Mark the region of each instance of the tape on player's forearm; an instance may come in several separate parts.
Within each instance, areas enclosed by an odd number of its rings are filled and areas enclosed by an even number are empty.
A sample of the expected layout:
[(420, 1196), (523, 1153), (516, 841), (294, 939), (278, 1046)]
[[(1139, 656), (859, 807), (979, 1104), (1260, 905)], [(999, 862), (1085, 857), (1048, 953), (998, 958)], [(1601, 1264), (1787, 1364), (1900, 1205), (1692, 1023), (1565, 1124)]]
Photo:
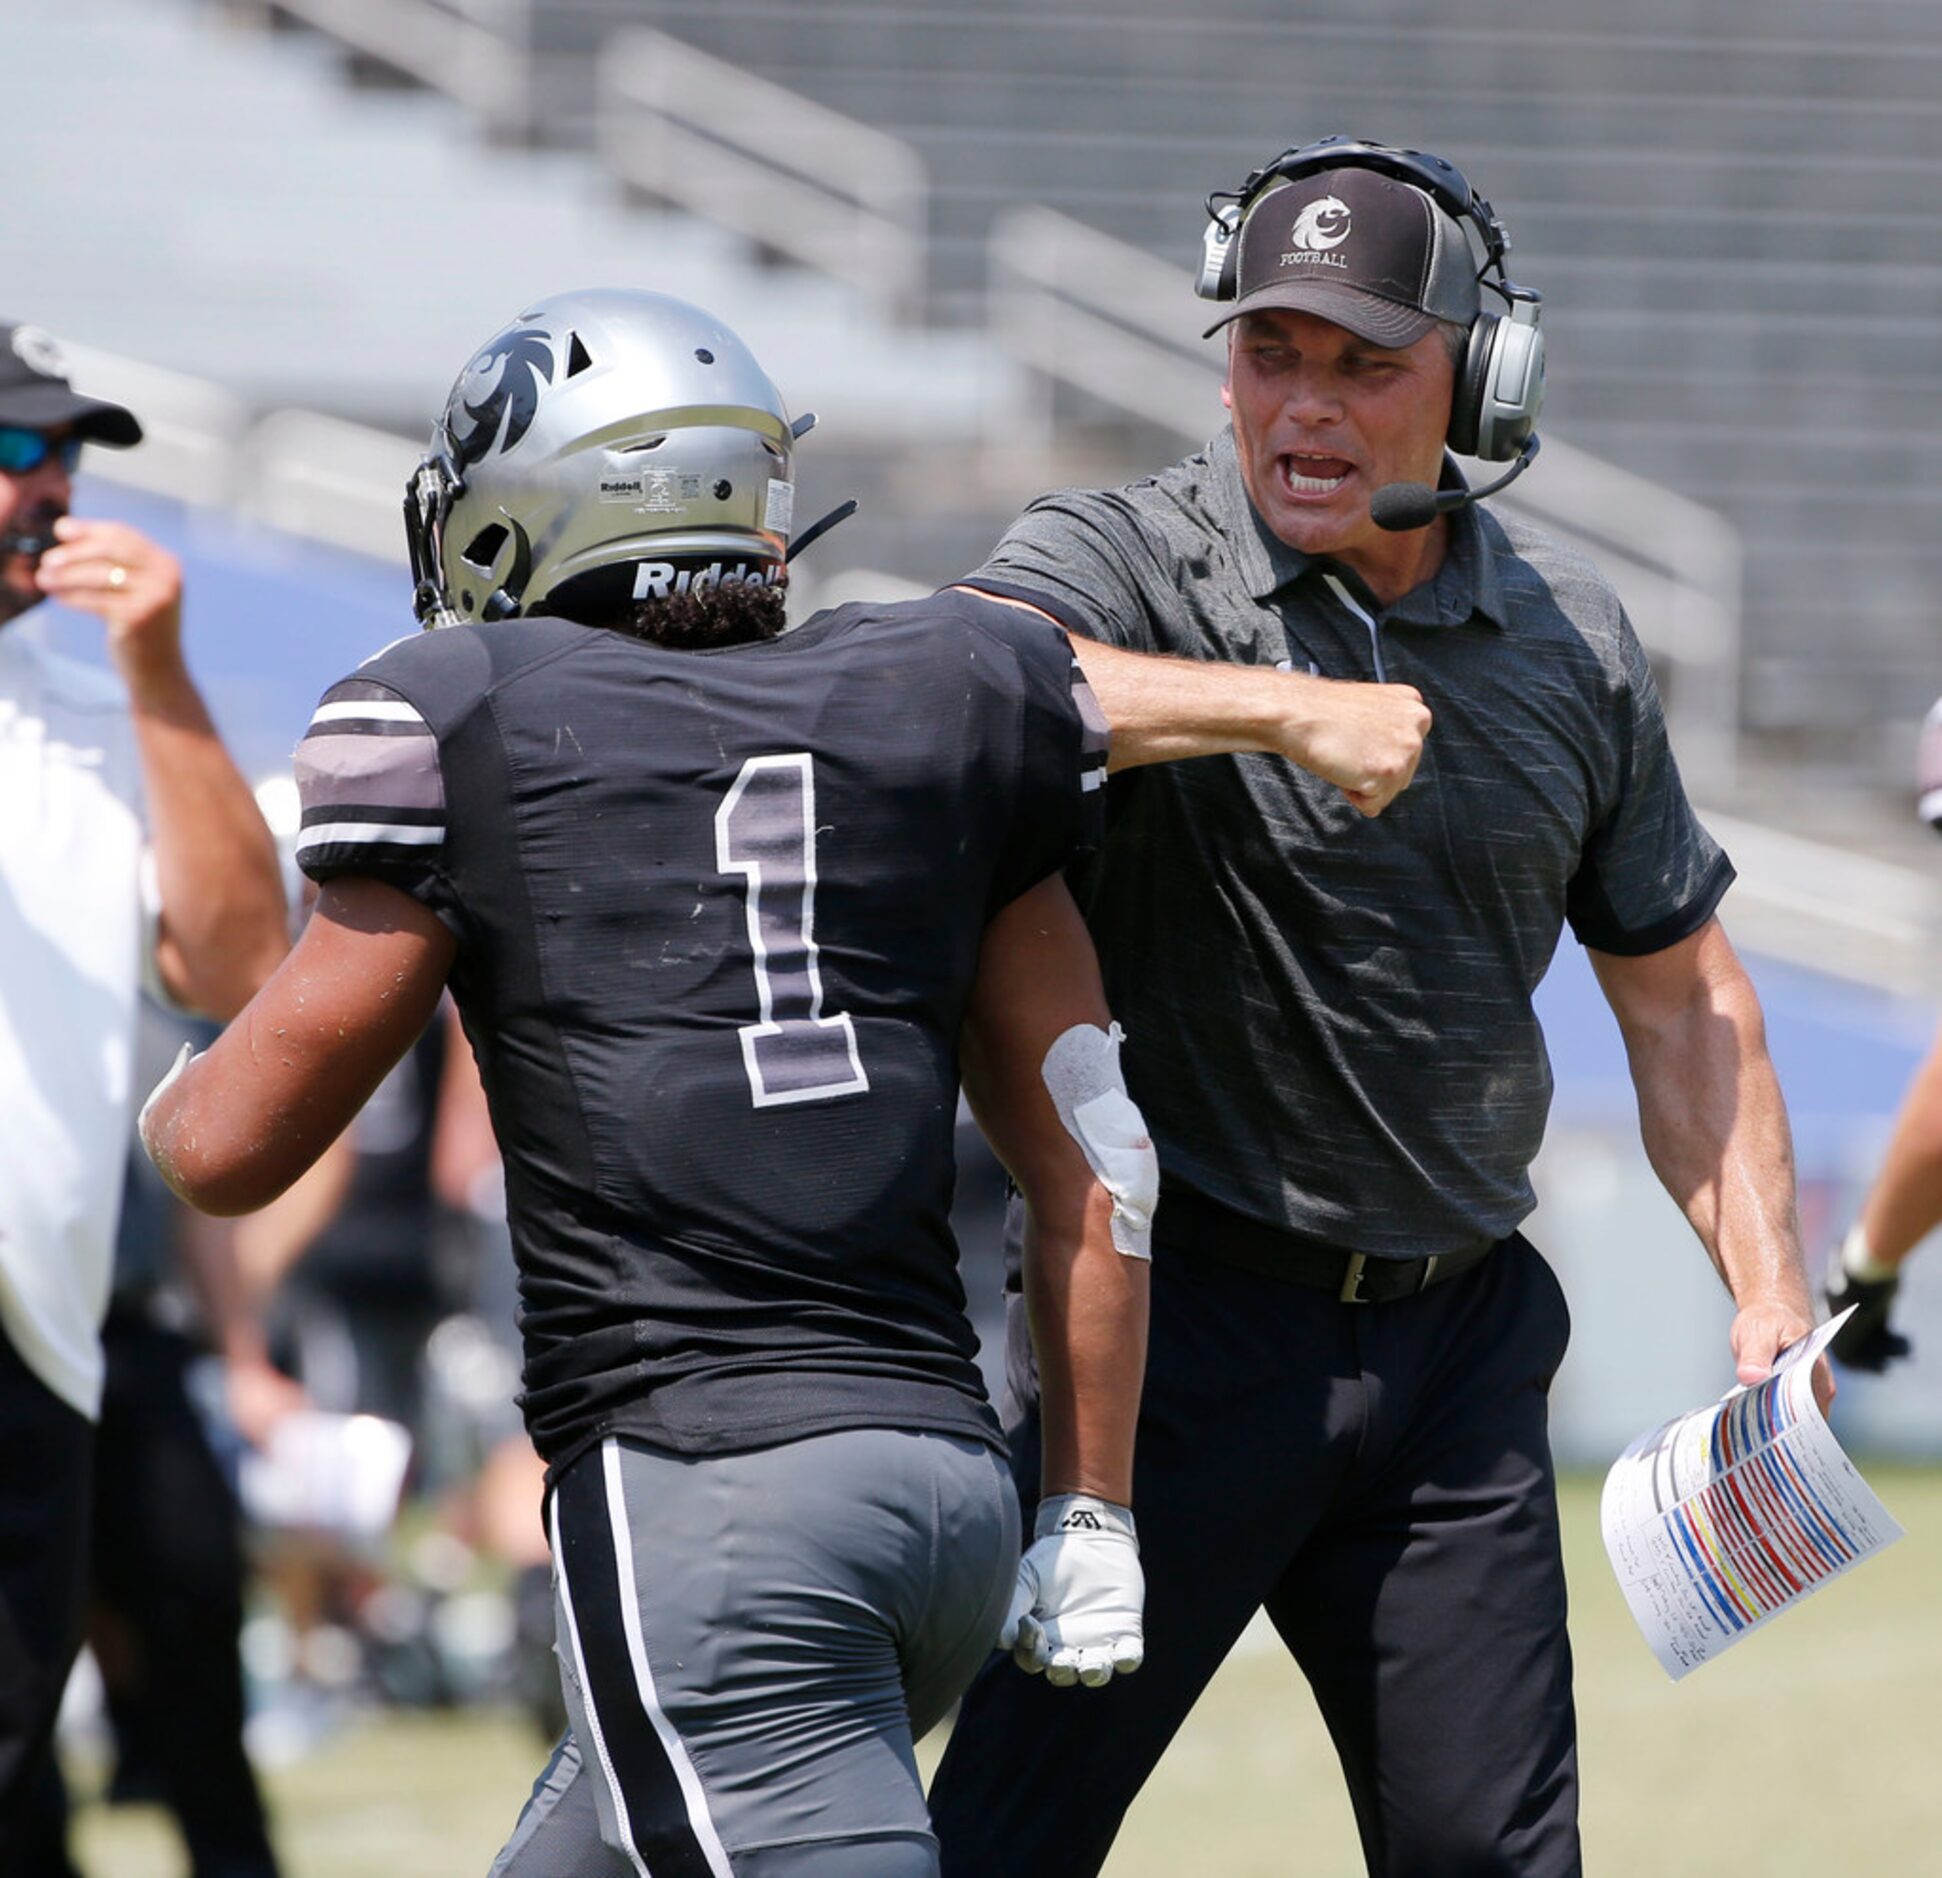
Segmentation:
[(1042, 1069), (1043, 1080), (1061, 1120), (1113, 1202), (1112, 1235), (1115, 1248), (1126, 1257), (1149, 1258), (1152, 1221), (1159, 1194), (1159, 1165), (1144, 1119), (1126, 1089), (1118, 1060), (1124, 1033), (1115, 1022), (1109, 1032), (1093, 1025), (1077, 1025), (1062, 1033), (1049, 1050)]

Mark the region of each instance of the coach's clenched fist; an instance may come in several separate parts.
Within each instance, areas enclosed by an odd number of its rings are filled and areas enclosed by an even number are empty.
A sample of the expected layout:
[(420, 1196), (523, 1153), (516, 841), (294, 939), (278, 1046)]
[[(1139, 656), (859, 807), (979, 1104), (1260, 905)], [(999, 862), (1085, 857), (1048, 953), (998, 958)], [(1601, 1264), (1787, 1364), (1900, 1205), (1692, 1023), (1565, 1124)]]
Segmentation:
[(1354, 807), (1372, 817), (1388, 806), (1413, 780), (1433, 719), (1419, 692), (1410, 685), (1342, 682), (1290, 673), (1290, 702), (1281, 754), (1341, 789)]

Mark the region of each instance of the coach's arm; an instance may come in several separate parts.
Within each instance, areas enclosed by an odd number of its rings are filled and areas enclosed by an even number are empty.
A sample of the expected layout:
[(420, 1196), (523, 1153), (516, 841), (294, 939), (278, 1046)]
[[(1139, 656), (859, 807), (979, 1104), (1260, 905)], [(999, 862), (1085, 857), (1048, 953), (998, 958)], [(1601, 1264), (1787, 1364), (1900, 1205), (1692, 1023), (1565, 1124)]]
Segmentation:
[(182, 643), (182, 576), (177, 559), (133, 528), (111, 521), (65, 517), (53, 524), (58, 543), (37, 562), (36, 583), (48, 597), (104, 620), (111, 659), (125, 686), (148, 811), (159, 909), (153, 959), (162, 988), (178, 1006), (220, 1019), (231, 1017), (265, 981), (287, 950), (288, 928), (275, 845), (248, 786), (222, 743), (184, 658)]
[[(1416, 688), (1402, 684), (1352, 682), (1234, 662), (1180, 658), (1125, 650), (1068, 631), (1068, 640), (1110, 728), (1110, 771), (1200, 756), (1248, 752), (1278, 754), (1339, 788), (1358, 811), (1374, 817), (1412, 782), (1431, 723), (1431, 713)], [(1051, 614), (1012, 597), (965, 586), (958, 590), (1037, 614), (1057, 625)]]
[[(1709, 919), (1697, 932), (1668, 948), (1635, 957), (1592, 951), (1588, 955), (1625, 1040), (1648, 1159), (1710, 1255), (1738, 1308), (1730, 1333), (1738, 1380), (1749, 1385), (1766, 1377), (1780, 1352), (1812, 1331), (1815, 1315), (1801, 1247), (1790, 1131), (1756, 993), (1717, 919)], [(1814, 1382), (1823, 1407), (1833, 1394), (1832, 1375), (1822, 1358)]]

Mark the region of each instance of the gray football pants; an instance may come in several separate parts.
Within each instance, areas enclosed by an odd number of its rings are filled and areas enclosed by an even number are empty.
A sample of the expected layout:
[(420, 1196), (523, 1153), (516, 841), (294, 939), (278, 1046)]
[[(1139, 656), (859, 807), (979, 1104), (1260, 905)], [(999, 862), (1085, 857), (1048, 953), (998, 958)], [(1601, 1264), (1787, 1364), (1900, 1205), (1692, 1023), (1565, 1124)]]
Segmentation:
[(983, 1444), (934, 1433), (849, 1430), (748, 1453), (695, 1460), (612, 1437), (569, 1466), (550, 1497), (557, 1645), (570, 1726), (492, 1871), (499, 1878), (934, 1878), (938, 1858), (914, 1756), (914, 1741), (944, 1716), (991, 1650), (1006, 1608), (1020, 1546), (1017, 1501), (1003, 1460)]

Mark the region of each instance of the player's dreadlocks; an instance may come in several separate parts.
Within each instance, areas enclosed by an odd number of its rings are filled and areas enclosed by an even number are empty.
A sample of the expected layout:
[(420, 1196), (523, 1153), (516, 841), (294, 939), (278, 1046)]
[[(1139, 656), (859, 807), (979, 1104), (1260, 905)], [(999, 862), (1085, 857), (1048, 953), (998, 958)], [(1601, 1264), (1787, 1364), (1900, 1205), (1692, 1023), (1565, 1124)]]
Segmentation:
[(562, 617), (587, 626), (614, 631), (674, 650), (700, 650), (762, 641), (779, 636), (786, 626), (785, 586), (756, 580), (718, 580), (691, 589), (636, 599), (631, 596), (629, 570), (600, 570), (564, 583), (532, 610), (536, 614)]
[(733, 582), (699, 593), (674, 594), (638, 602), (627, 615), (599, 622), (613, 629), (671, 649), (693, 650), (763, 641), (780, 635), (786, 624), (786, 602), (783, 587), (755, 582)]

